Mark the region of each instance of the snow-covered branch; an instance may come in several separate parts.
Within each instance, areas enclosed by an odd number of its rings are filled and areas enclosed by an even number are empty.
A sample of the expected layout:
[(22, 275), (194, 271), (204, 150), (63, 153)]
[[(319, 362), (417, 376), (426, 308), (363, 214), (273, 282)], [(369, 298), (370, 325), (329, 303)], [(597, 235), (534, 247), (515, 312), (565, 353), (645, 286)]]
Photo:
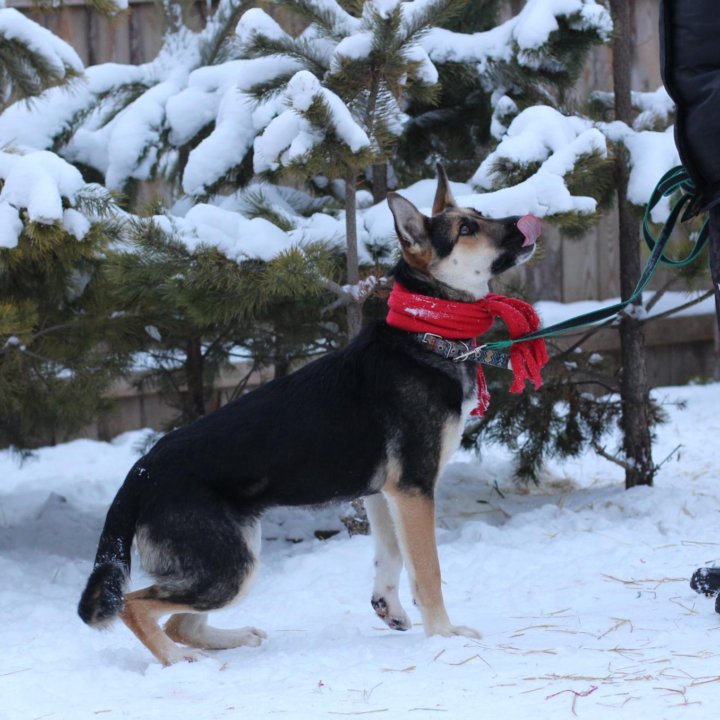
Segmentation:
[(55, 154), (45, 151), (39, 151), (26, 154), (0, 152), (0, 179), (3, 183), (0, 195), (0, 247), (9, 248), (15, 247), (24, 226), (21, 216), (22, 210), (29, 221), (46, 225), (59, 224), (78, 239), (82, 239), (90, 227), (90, 221), (73, 207), (63, 208), (63, 199), (72, 206), (76, 206), (79, 196), (87, 186), (78, 170)]
[(29, 19), (17, 10), (0, 6), (0, 48), (2, 48), (2, 72), (0, 76), (0, 91), (5, 102), (14, 91), (22, 97), (35, 95), (50, 85), (60, 84), (82, 72), (83, 65), (78, 55), (71, 46), (37, 23)]
[[(427, 51), (433, 62), (448, 62), (475, 63), (481, 74), (486, 74), (494, 63), (509, 63), (515, 58), (519, 65), (532, 69), (538, 69), (545, 63), (553, 63), (553, 58), (546, 54), (546, 46), (558, 30), (562, 19), (575, 32), (593, 34), (602, 40), (607, 40), (612, 32), (612, 22), (608, 11), (594, 0), (529, 0), (517, 15), (491, 30), (472, 34), (457, 33), (441, 28), (433, 28), (421, 38), (421, 44)], [(412, 4), (417, 5), (419, 0)]]

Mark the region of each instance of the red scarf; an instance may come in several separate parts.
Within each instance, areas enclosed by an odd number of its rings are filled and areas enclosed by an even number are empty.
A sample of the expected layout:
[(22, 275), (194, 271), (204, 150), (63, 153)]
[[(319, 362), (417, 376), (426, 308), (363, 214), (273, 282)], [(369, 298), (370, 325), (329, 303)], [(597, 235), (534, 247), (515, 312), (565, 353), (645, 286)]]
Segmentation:
[[(507, 325), (510, 335), (513, 339), (537, 330), (540, 324), (539, 318), (532, 306), (520, 300), (495, 294), (489, 294), (477, 302), (464, 302), (450, 301), (410, 292), (396, 281), (388, 300), (389, 311), (386, 319), (387, 325), (411, 332), (430, 332), (447, 339), (459, 339), (476, 338), (489, 330), (497, 316)], [(536, 389), (542, 385), (541, 368), (549, 361), (544, 339), (537, 339), (519, 343), (509, 348), (514, 378), (510, 391), (516, 393), (523, 391), (526, 380), (530, 380)], [(477, 363), (478, 405), (471, 414), (483, 416), (488, 406), (490, 398), (481, 364)]]

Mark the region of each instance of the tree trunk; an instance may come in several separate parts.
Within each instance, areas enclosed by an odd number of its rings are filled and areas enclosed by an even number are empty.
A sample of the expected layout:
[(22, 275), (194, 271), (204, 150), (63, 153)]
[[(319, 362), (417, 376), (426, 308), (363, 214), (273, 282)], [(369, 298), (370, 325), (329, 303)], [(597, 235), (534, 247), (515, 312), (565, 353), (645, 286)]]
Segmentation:
[(185, 367), (186, 371), (187, 393), (186, 407), (187, 421), (192, 420), (205, 415), (206, 411), (204, 393), (204, 358), (202, 352), (201, 338), (196, 336), (189, 339), (187, 345)]
[[(360, 279), (357, 232), (356, 173), (352, 168), (347, 170), (345, 188), (346, 236), (347, 284), (356, 286)], [(362, 304), (358, 302), (351, 302), (347, 307), (348, 339), (351, 340), (358, 335), (362, 327)], [(362, 499), (352, 500), (352, 505), (355, 514), (352, 522), (355, 528), (354, 533), (369, 534), (367, 516)], [(344, 517), (342, 521), (348, 523)], [(360, 528), (364, 528), (364, 532)]]
[[(357, 230), (356, 179), (355, 169), (349, 169), (346, 175), (345, 189), (346, 239), (347, 283), (352, 286), (356, 286), (360, 281)], [(358, 302), (351, 302), (347, 307), (348, 336), (350, 340), (360, 333), (362, 326), (362, 305)]]
[(372, 186), (373, 202), (376, 204), (382, 202), (386, 198), (388, 190), (387, 177), (388, 168), (386, 163), (372, 165)]
[[(647, 380), (643, 326), (641, 320), (623, 313), (620, 324), (621, 360), (622, 364), (621, 389), (623, 448), (626, 464), (625, 484), (627, 488), (639, 485), (652, 485), (655, 470), (652, 458), (649, 412), (649, 392)], [(641, 266), (639, 223), (627, 202), (628, 168), (625, 156), (616, 158), (615, 175), (619, 218), (620, 280), (622, 298), (626, 299), (631, 296), (640, 276)], [(615, 30), (613, 49), (613, 73), (616, 118), (630, 124), (632, 117), (631, 94), (631, 78), (632, 56), (630, 4), (625, 0), (610, 0)]]

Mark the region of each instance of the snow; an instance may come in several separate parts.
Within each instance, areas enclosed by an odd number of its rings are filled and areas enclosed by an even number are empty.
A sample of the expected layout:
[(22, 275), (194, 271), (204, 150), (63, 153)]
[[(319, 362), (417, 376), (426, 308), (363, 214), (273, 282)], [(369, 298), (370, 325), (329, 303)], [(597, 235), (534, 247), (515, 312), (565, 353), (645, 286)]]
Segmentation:
[[(119, 621), (103, 633), (83, 626), (74, 611), (88, 573), (105, 512), (126, 471), (137, 457), (142, 432), (127, 433), (111, 443), (82, 440), (43, 449), (22, 465), (7, 451), (0, 453), (0, 606), (3, 622), (0, 686), (3, 720), (23, 720), (44, 716), (65, 720), (103, 716), (148, 720), (158, 718), (290, 717), (294, 720), (373, 714), (390, 718), (535, 718), (574, 717), (598, 720), (649, 717), (707, 720), (717, 702), (717, 617), (712, 602), (692, 592), (687, 583), (694, 569), (719, 560), (716, 440), (720, 427), (720, 384), (655, 390), (671, 421), (658, 428), (654, 454), (659, 463), (680, 444), (681, 448), (659, 471), (654, 488), (622, 489), (622, 470), (592, 454), (546, 467), (541, 488), (522, 492), (511, 484), (512, 456), (501, 447), (484, 448), (482, 461), (459, 452), (439, 483), (437, 526), (446, 600), (453, 621), (477, 626), (484, 638), (426, 638), (419, 625), (402, 634), (385, 628), (370, 609), (372, 539), (341, 534), (325, 542), (314, 539), (314, 530), (340, 529), (337, 509), (272, 511), (264, 520), (263, 568), (256, 586), (243, 604), (215, 614), (215, 623), (223, 627), (256, 625), (270, 634), (262, 647), (213, 652), (200, 662), (163, 669)], [(402, 598), (414, 622), (420, 620), (403, 579)], [(133, 587), (141, 587), (145, 579), (136, 573)], [(612, 450), (619, 439), (613, 435), (606, 446)]]
[[(169, 80), (160, 83), (149, 89), (139, 98), (122, 111), (109, 127), (110, 136), (107, 141), (107, 163), (105, 171), (106, 186), (111, 190), (121, 190), (129, 178), (144, 180), (150, 179), (161, 147), (159, 137), (164, 127), (165, 115), (165, 106), (168, 100), (181, 89), (178, 83)], [(100, 133), (105, 134), (102, 129)]]
[(190, 195), (200, 195), (211, 185), (222, 178), (233, 166), (239, 165), (251, 146), (255, 136), (255, 129), (251, 123), (252, 109), (250, 98), (234, 89), (223, 95), (216, 114), (212, 119), (216, 120), (215, 127), (208, 137), (203, 139), (190, 153), (183, 177), (183, 190)]
[(339, 139), (343, 141), (354, 154), (371, 144), (368, 136), (353, 118), (351, 112), (342, 100), (334, 93), (321, 85), (319, 80), (310, 72), (304, 70), (296, 73), (287, 84), (284, 95), (289, 107), (270, 121), (266, 128), (254, 141), (254, 169), (257, 173), (277, 169), (282, 165), (303, 162), (315, 146), (322, 142), (322, 134), (303, 115), (317, 102), (322, 103), (328, 113), (329, 121)]
[[(368, 31), (364, 31), (343, 38), (337, 45), (335, 49), (335, 55), (339, 58), (347, 58), (355, 60), (368, 58), (371, 52), (373, 45), (373, 34)], [(336, 64), (332, 66), (333, 71), (337, 71), (338, 67)]]
[(633, 122), (633, 128), (636, 130), (653, 129), (657, 123), (664, 125), (669, 124), (669, 118), (675, 113), (675, 105), (664, 86), (660, 86), (655, 92), (644, 92), (632, 91), (631, 96), (633, 106), (640, 110), (639, 114)]
[[(29, 221), (48, 224), (63, 220), (62, 198), (66, 198), (72, 203), (85, 184), (79, 171), (60, 157), (48, 151), (29, 152), (25, 154), (0, 151), (0, 177), (4, 182), (0, 196), (0, 204), (11, 206), (19, 210), (26, 209)], [(11, 234), (15, 232), (15, 245), (23, 224), (13, 221), (12, 211), (4, 210), (3, 214), (12, 227), (3, 229), (3, 247), (14, 247)]]
[[(505, 131), (495, 115), (512, 111), (512, 106), (501, 97), (497, 101), (492, 130), (501, 139), (496, 148), (484, 159), (470, 181), (477, 188), (495, 191), (481, 196), (465, 199), (463, 204), (475, 207), (493, 217), (530, 213), (543, 217), (565, 212), (592, 213), (597, 207), (593, 198), (571, 195), (563, 179), (582, 157), (594, 154), (607, 157), (607, 141), (624, 145), (628, 149), (630, 172), (627, 197), (634, 205), (645, 206), (659, 180), (669, 169), (680, 163), (671, 126), (662, 132), (650, 130), (636, 130), (621, 122), (595, 122), (580, 116), (567, 116), (552, 107), (540, 105), (530, 107), (516, 115)], [(669, 115), (665, 94), (658, 92), (637, 94), (637, 105), (647, 113)], [(539, 163), (539, 169), (524, 181), (514, 186), (504, 187), (503, 175), (509, 165), (517, 170), (526, 170)], [(669, 201), (664, 197), (650, 215), (655, 222), (662, 222), (669, 214)]]
[(90, 230), (91, 224), (87, 217), (73, 208), (68, 208), (63, 211), (62, 223), (65, 230), (72, 235), (78, 240), (82, 240)]
[(291, 246), (292, 242), (286, 233), (270, 222), (262, 218), (246, 218), (236, 212), (226, 210), (209, 204), (200, 203), (193, 206), (184, 217), (170, 216), (155, 216), (154, 221), (165, 231), (178, 237), (192, 253), (201, 246), (214, 247), (231, 259), (238, 261), (250, 258), (270, 260)]
[(326, 17), (330, 19), (335, 33), (339, 35), (349, 35), (358, 31), (361, 23), (359, 19), (354, 17), (344, 10), (336, 0), (305, 0), (305, 5), (315, 10), (315, 14), (320, 17)]
[(496, 90), (491, 97), (491, 102), (493, 107), (493, 111), (490, 130), (491, 134), (496, 140), (500, 140), (506, 134), (508, 127), (506, 123), (518, 114), (518, 107), (514, 100), (508, 96), (504, 94), (504, 90)]
[(275, 40), (284, 39), (288, 37), (286, 33), (275, 20), (262, 10), (258, 8), (252, 8), (244, 12), (237, 24), (235, 30), (236, 37), (242, 46), (248, 46), (258, 37), (266, 38)]
[(366, 4), (367, 7), (371, 7), (384, 19), (389, 18), (400, 4), (400, 0), (369, 0)]
[(598, 30), (603, 38), (608, 38), (612, 30), (612, 23), (608, 12), (600, 5), (591, 0), (529, 0), (523, 10), (518, 14), (513, 30), (513, 37), (521, 50), (530, 50), (539, 48), (547, 42), (551, 34), (559, 29), (557, 18), (561, 16), (568, 18), (578, 15), (573, 27), (579, 30), (583, 30), (593, 28)]
[[(254, 139), (254, 148), (253, 163), (255, 172), (259, 173), (268, 170), (275, 170), (280, 166), (279, 159), (282, 152), (287, 149), (298, 136), (302, 138), (307, 135), (308, 141), (303, 147), (307, 150), (321, 140), (317, 136), (313, 143), (310, 127), (300, 116), (290, 111), (284, 111), (270, 122), (263, 133)], [(300, 136), (302, 131), (305, 136)]]
[[(433, 28), (421, 38), (420, 44), (428, 53), (433, 62), (474, 62), (481, 74), (488, 74), (495, 63), (510, 62), (514, 46), (517, 50), (517, 59), (520, 65), (536, 69), (544, 63), (543, 48), (558, 27), (558, 16), (572, 21), (572, 27), (579, 30), (594, 30), (602, 39), (607, 39), (612, 31), (612, 22), (608, 11), (594, 0), (528, 0), (518, 14), (501, 24), (486, 31), (472, 34), (452, 32), (441, 28)], [(411, 17), (422, 8), (418, 6), (418, 10), (409, 7), (406, 16)], [(553, 62), (551, 56), (546, 61)]]
[(71, 82), (68, 86), (52, 88), (33, 99), (32, 103), (16, 102), (4, 110), (0, 116), (0, 138), (3, 143), (45, 149), (52, 147), (56, 138), (70, 129), (76, 116), (94, 103), (96, 98), (110, 92), (118, 85), (141, 83), (147, 82), (146, 67), (107, 63), (87, 68), (81, 77)]
[(370, 144), (368, 136), (353, 118), (350, 111), (343, 101), (334, 93), (321, 85), (318, 79), (311, 73), (307, 71), (300, 71), (293, 76), (287, 86), (285, 95), (292, 108), (300, 112), (307, 112), (318, 97), (328, 109), (330, 122), (341, 140), (346, 143), (352, 152), (356, 153)]
[(233, 167), (239, 164), (252, 146), (257, 132), (263, 130), (275, 116), (285, 109), (282, 97), (271, 98), (258, 104), (245, 92), (254, 84), (268, 81), (275, 77), (298, 69), (299, 65), (296, 60), (274, 56), (249, 60), (230, 61), (219, 66), (200, 67), (189, 75), (186, 89), (169, 99), (167, 106), (168, 123), (172, 129), (170, 139), (179, 145), (188, 141), (204, 127), (214, 120), (215, 126), (209, 136), (205, 138), (190, 152), (183, 176), (183, 190), (190, 195), (201, 195)]
[(23, 224), (20, 218), (18, 209), (7, 202), (0, 200), (0, 248), (13, 248), (17, 246), (20, 235), (23, 229)]
[[(599, 126), (610, 140), (624, 145), (629, 153), (630, 174), (628, 182), (628, 198), (633, 204), (641, 206), (647, 202), (661, 177), (672, 168), (680, 164), (680, 159), (674, 139), (674, 125), (661, 132), (648, 130), (642, 131), (635, 131), (619, 120), (611, 123), (600, 123)], [(651, 213), (651, 219), (655, 222), (663, 222), (670, 212), (669, 198), (662, 198)]]
[(404, 54), (407, 60), (416, 64), (415, 76), (416, 80), (422, 84), (431, 86), (437, 83), (439, 79), (439, 74), (437, 69), (431, 60), (426, 50), (419, 45), (412, 45), (404, 49)]
[[(534, 163), (543, 163), (552, 156), (557, 157), (569, 151), (571, 156), (565, 159), (575, 159), (581, 155), (596, 152), (604, 157), (607, 152), (605, 141), (601, 133), (593, 127), (590, 121), (577, 116), (566, 116), (549, 106), (537, 105), (526, 109), (514, 118), (498, 146), (487, 156), (471, 179), (471, 183), (483, 189), (495, 189), (503, 185), (502, 173), (497, 172), (496, 167), (498, 163), (528, 166)], [(546, 166), (544, 170), (561, 171), (561, 176), (571, 170), (574, 163), (566, 166), (564, 160), (560, 162), (560, 166), (554, 167), (557, 158), (552, 165)]]
[[(213, 21), (201, 33), (193, 33), (186, 29), (165, 36), (163, 46), (153, 62), (138, 66), (107, 63), (89, 68), (66, 88), (53, 88), (42, 93), (31, 105), (16, 102), (0, 116), (0, 143), (41, 149), (55, 147), (68, 160), (89, 165), (104, 174), (107, 187), (121, 190), (129, 179), (148, 180), (167, 169), (168, 176), (176, 170), (172, 150), (164, 159), (159, 155), (166, 138), (175, 147), (185, 144), (213, 122), (216, 127), (190, 153), (182, 178), (183, 188), (188, 194), (201, 195), (242, 160), (252, 146), (253, 139), (283, 107), (278, 101), (266, 103), (258, 110), (250, 107), (244, 92), (251, 86), (300, 68), (298, 61), (278, 56), (239, 61), (234, 60), (207, 67), (200, 67), (206, 46), (213, 44)], [(62, 136), (78, 125), (69, 142)], [(270, 21), (266, 15), (262, 26), (267, 30)]]

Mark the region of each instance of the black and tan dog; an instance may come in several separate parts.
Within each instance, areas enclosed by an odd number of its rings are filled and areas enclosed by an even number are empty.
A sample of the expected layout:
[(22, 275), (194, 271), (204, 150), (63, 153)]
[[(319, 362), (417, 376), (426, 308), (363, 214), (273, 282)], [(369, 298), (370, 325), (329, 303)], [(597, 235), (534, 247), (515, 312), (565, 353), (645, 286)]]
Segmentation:
[[(89, 625), (104, 626), (118, 615), (163, 665), (198, 657), (190, 648), (217, 649), (260, 644), (265, 634), (258, 629), (220, 630), (207, 625), (207, 612), (233, 604), (246, 595), (259, 568), (260, 516), (270, 506), (314, 505), (364, 496), (375, 542), (375, 580), (371, 602), (376, 612), (392, 629), (405, 630), (412, 625), (397, 596), (399, 577), (404, 562), (427, 635), (479, 637), (474, 629), (452, 624), (444, 607), (434, 525), (434, 488), (440, 472), (458, 444), (465, 417), (476, 402), (476, 375), (474, 363), (455, 364), (418, 343), (410, 334), (380, 322), (367, 327), (347, 348), (319, 359), (288, 376), (277, 379), (185, 427), (167, 434), (133, 466), (109, 509), (92, 572), (79, 604), (79, 615)], [(450, 300), (474, 301), (486, 295), (491, 277), (529, 258), (535, 246), (518, 228), (518, 216), (492, 221), (473, 209), (456, 207), (442, 168), (431, 218), (397, 193), (388, 197), (403, 255), (393, 274), (409, 291)], [(143, 567), (155, 579), (151, 586), (126, 594), (133, 538)], [(158, 618), (170, 614), (163, 629)]]

